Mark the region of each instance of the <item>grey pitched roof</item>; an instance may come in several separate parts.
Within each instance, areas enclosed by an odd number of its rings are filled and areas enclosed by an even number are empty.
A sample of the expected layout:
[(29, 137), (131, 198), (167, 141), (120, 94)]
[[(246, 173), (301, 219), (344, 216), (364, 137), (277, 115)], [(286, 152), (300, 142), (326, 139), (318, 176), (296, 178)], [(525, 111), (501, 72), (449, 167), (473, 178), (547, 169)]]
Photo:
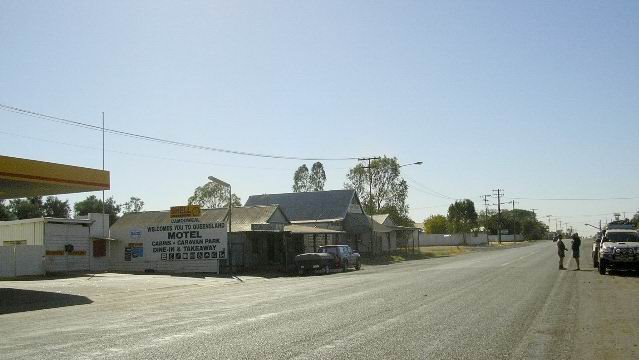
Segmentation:
[(333, 190), (329, 191), (307, 192), (273, 194), (251, 195), (244, 206), (269, 205), (278, 204), (282, 210), (291, 222), (297, 221), (331, 219), (342, 219), (346, 216), (350, 203), (355, 195), (355, 190)]

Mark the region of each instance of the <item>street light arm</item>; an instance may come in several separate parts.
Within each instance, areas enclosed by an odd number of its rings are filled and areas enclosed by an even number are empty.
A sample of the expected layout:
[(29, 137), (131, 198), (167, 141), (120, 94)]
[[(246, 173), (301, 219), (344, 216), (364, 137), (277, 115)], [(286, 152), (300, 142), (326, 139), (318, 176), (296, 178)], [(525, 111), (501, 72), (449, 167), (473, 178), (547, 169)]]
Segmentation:
[(424, 163), (421, 161), (416, 162), (407, 164), (399, 165), (399, 168), (406, 166), (415, 165), (421, 165)]
[(208, 179), (213, 182), (226, 187), (230, 187), (231, 185), (223, 181), (212, 176), (209, 176)]
[(584, 224), (584, 225), (592, 227), (598, 230), (602, 230), (598, 227), (590, 224), (585, 223), (587, 224)]

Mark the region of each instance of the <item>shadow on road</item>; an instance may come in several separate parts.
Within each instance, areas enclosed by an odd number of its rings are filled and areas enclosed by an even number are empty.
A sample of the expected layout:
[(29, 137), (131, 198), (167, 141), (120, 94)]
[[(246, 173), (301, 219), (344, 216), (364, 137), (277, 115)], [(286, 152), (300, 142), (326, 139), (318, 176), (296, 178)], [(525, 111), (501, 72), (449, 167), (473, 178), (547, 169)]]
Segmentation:
[(639, 271), (628, 270), (624, 271), (618, 270), (607, 270), (610, 275), (622, 277), (637, 278), (639, 278)]
[(93, 302), (89, 298), (82, 296), (58, 293), (40, 291), (5, 288), (0, 288), (0, 315), (14, 313), (62, 307), (80, 305), (90, 304)]

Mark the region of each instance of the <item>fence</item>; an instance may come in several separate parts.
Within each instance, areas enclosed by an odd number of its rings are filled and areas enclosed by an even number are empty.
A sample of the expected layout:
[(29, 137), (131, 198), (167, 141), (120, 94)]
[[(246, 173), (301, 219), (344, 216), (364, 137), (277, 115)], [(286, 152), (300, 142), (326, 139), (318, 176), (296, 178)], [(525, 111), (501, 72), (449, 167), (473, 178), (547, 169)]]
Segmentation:
[(420, 233), (419, 240), (419, 246), (445, 246), (468, 245), (485, 245), (489, 242), (486, 233), (447, 234), (426, 234)]
[(10, 277), (30, 275), (41, 275), (45, 273), (43, 261), (45, 253), (44, 246), (38, 245), (19, 245), (17, 246), (0, 246), (0, 277)]

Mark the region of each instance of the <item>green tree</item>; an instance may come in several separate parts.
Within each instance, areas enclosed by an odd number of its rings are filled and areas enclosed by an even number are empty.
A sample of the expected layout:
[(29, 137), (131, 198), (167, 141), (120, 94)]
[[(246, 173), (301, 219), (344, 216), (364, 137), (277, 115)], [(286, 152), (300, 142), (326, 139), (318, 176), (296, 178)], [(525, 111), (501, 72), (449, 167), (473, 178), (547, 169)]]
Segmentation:
[(473, 201), (467, 199), (457, 201), (449, 206), (447, 221), (448, 219), (449, 230), (453, 233), (467, 233), (477, 226), (478, 215), (475, 209)]
[(141, 212), (143, 209), (144, 205), (144, 201), (141, 199), (137, 197), (130, 197), (130, 200), (122, 205), (122, 210), (124, 214), (134, 212)]
[(639, 212), (637, 212), (633, 217), (631, 220), (631, 221), (635, 226), (639, 228)]
[(44, 217), (44, 212), (42, 198), (43, 197), (38, 196), (26, 198), (14, 199), (9, 201), (9, 207), (11, 211), (17, 219), (26, 219)]
[(312, 165), (311, 172), (309, 178), (310, 191), (323, 191), (326, 180), (326, 176), (324, 168), (322, 162), (316, 162)]
[(45, 201), (43, 205), (43, 210), (44, 216), (48, 217), (63, 218), (70, 218), (71, 208), (68, 200), (63, 201), (55, 196), (48, 196)]
[[(94, 195), (90, 195), (84, 200), (75, 203), (74, 206), (75, 216), (85, 216), (89, 213), (102, 213), (103, 201), (99, 199)], [(121, 206), (116, 203), (113, 197), (110, 197), (104, 201), (104, 212), (109, 215), (109, 221), (111, 226), (118, 219), (121, 211)]]
[[(196, 188), (193, 195), (188, 200), (189, 204), (199, 205), (203, 208), (209, 208), (207, 209), (229, 207), (229, 193), (228, 189), (220, 184), (213, 182), (209, 182)], [(236, 194), (232, 194), (232, 206), (237, 207), (241, 206), (241, 200)]]
[[(396, 158), (385, 157), (371, 161), (370, 168), (363, 165), (359, 164), (352, 168), (347, 175), (347, 180), (343, 186), (347, 189), (352, 189), (356, 190), (360, 198), (365, 209), (368, 214), (379, 214), (385, 212), (391, 213), (391, 209), (401, 218), (408, 219), (409, 208), (407, 202), (408, 186), (405, 180), (401, 177), (399, 164)], [(369, 185), (372, 185), (372, 194), (369, 195)], [(405, 226), (412, 226), (412, 220), (410, 225), (406, 222)], [(401, 219), (398, 224), (402, 224)]]
[(293, 189), (294, 192), (304, 192), (311, 191), (312, 188), (310, 182), (310, 175), (307, 166), (303, 163), (295, 172), (293, 182), (294, 180)]
[[(545, 238), (549, 230), (546, 224), (541, 221), (537, 220), (536, 216), (534, 212), (521, 209), (517, 209), (513, 210), (506, 210), (502, 211), (501, 230), (507, 230), (511, 233), (515, 231), (516, 234), (520, 235), (527, 240), (532, 240)], [(482, 224), (490, 234), (498, 234), (498, 216), (496, 211), (491, 211), (486, 219), (482, 219)]]
[(16, 217), (12, 212), (9, 206), (6, 205), (4, 200), (0, 199), (0, 221), (16, 220)]
[(424, 221), (424, 232), (428, 234), (443, 234), (447, 233), (447, 220), (446, 216), (440, 215), (432, 215), (425, 220)]

